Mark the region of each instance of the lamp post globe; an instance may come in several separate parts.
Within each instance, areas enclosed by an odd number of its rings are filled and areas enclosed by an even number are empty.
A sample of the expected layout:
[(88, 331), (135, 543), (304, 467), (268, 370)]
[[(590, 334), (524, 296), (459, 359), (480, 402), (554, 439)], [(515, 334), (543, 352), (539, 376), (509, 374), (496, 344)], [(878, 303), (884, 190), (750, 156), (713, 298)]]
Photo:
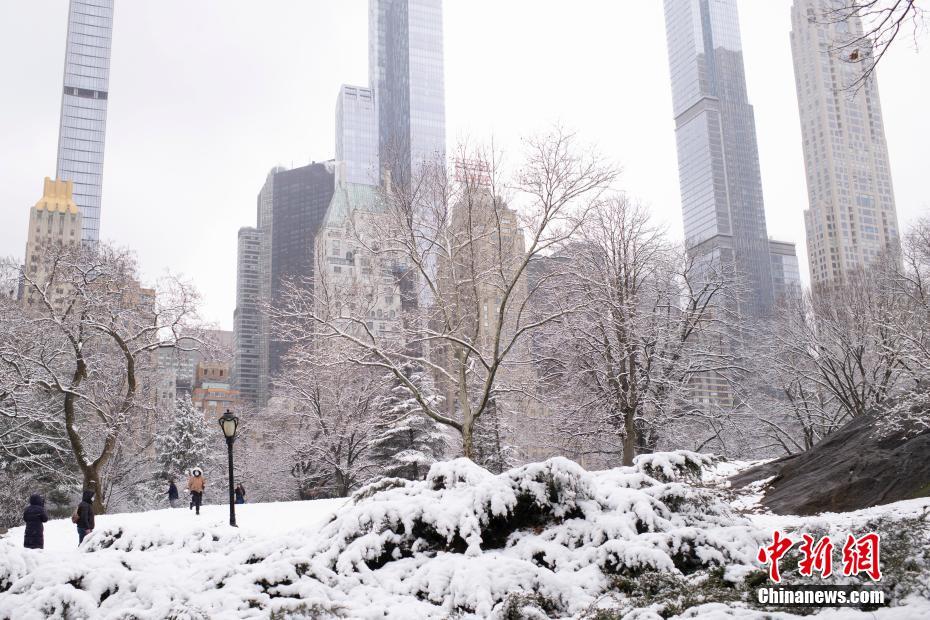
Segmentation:
[(219, 418), (219, 423), (224, 434), (227, 440), (235, 439), (238, 425), (238, 417), (232, 414), (232, 412), (227, 409), (225, 413)]
[(238, 424), (238, 418), (232, 412), (227, 409), (223, 415), (219, 418), (219, 424), (226, 439), (228, 454), (229, 492), (230, 520), (230, 525), (236, 527), (234, 488), (233, 444), (235, 440)]

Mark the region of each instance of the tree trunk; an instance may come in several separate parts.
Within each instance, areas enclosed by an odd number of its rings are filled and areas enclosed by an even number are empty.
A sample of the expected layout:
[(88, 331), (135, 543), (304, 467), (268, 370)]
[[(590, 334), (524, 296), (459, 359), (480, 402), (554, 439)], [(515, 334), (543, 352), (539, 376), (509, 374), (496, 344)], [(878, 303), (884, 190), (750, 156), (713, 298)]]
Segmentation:
[(99, 472), (91, 465), (83, 469), (83, 477), (84, 481), (82, 490), (94, 490), (94, 495), (92, 505), (95, 516), (106, 513), (104, 491)]
[(463, 423), (461, 431), (463, 446), (463, 456), (474, 461), (473, 430), (473, 420), (466, 418)]
[(633, 460), (636, 454), (637, 436), (637, 431), (635, 425), (634, 415), (632, 411), (628, 411), (624, 413), (624, 427), (625, 435), (623, 439), (623, 451), (622, 466), (633, 466)]

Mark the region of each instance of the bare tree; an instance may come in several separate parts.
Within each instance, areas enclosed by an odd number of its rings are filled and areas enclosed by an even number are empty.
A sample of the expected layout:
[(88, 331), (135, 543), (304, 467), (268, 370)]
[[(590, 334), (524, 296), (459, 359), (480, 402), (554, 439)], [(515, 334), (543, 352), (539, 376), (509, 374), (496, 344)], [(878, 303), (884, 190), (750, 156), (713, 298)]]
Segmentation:
[(694, 382), (706, 374), (726, 375), (737, 366), (725, 346), (720, 346), (729, 314), (724, 303), (728, 281), (721, 267), (707, 257), (690, 256), (669, 242), (661, 230), (652, 225), (645, 209), (622, 196), (598, 204), (579, 230), (578, 240), (565, 252), (564, 261), (568, 274), (556, 289), (558, 295), (581, 304), (558, 321), (544, 347), (549, 356), (541, 362), (550, 369), (548, 380), (560, 385), (564, 426), (576, 435), (587, 435), (601, 445), (604, 434), (620, 437), (623, 463), (629, 465), (639, 451), (654, 449), (661, 432), (669, 433), (672, 421), (701, 415), (701, 410), (691, 405)]
[(849, 87), (856, 90), (871, 77), (880, 61), (902, 33), (911, 37), (915, 45), (920, 34), (924, 29), (924, 10), (916, 0), (840, 0), (826, 3), (822, 18), (826, 23), (837, 25), (841, 24), (846, 36), (834, 42), (832, 51), (846, 61), (861, 66), (857, 78)]
[(750, 352), (752, 371), (749, 376), (750, 407), (759, 426), (759, 435), (768, 440), (763, 450), (792, 454), (808, 450), (824, 437), (841, 427), (850, 419), (850, 413), (830, 388), (830, 382), (819, 380), (818, 362), (820, 358), (816, 351), (815, 335), (819, 330), (810, 295), (800, 293), (795, 297), (784, 301), (774, 319), (765, 325)]
[[(296, 342), (311, 340), (320, 348), (338, 342), (339, 356), (332, 361), (387, 372), (410, 391), (424, 415), (460, 434), (465, 457), (474, 456), (474, 426), (494, 401), (516, 393), (528, 359), (523, 353), (528, 336), (565, 312), (560, 308), (542, 317), (531, 311), (540, 287), (526, 284), (527, 265), (536, 258), (556, 251), (572, 238), (587, 210), (597, 203), (618, 172), (595, 154), (579, 148), (573, 135), (558, 131), (526, 142), (528, 156), (510, 183), (502, 183), (498, 157), (475, 150), (462, 154), (454, 175), (447, 174), (445, 165), (423, 165), (408, 183), (387, 186), (378, 217), (369, 219), (365, 230), (356, 227), (349, 257), (360, 271), (377, 261), (385, 270), (377, 286), (358, 286), (352, 298), (343, 285), (336, 286), (323, 263), (314, 287), (293, 287), (286, 307), (275, 315), (283, 339)], [(405, 376), (404, 369), (410, 362), (430, 371), (445, 396), (440, 406)], [(385, 295), (400, 300), (395, 319), (372, 314), (376, 297)]]
[(5, 303), (0, 321), (0, 408), (8, 424), (30, 433), (36, 428), (49, 428), (62, 434), (86, 488), (95, 488), (95, 510), (102, 513), (107, 507), (108, 465), (122, 442), (135, 433), (143, 434), (150, 424), (155, 392), (148, 387), (155, 349), (175, 343), (178, 335), (195, 316), (196, 296), (187, 284), (172, 276), (161, 280), (157, 291), (139, 286), (135, 259), (129, 252), (100, 244), (93, 248), (47, 248), (46, 269), (39, 277), (29, 271), (22, 271), (23, 303)]
[(915, 415), (912, 407), (926, 391), (930, 376), (930, 299), (927, 284), (930, 273), (930, 228), (923, 219), (905, 236), (901, 251), (887, 254), (866, 268), (849, 274), (846, 282), (807, 293), (785, 305), (755, 349), (758, 382), (753, 400), (759, 419), (774, 442), (788, 454), (810, 449), (814, 444), (855, 417), (874, 415), (880, 428), (900, 428), (904, 418), (913, 423), (930, 425), (924, 405), (917, 406)]
[(314, 352), (295, 347), (286, 358), (283, 371), (278, 379), (269, 412), (290, 429), (289, 438), (284, 440), (292, 452), (291, 474), (299, 481), (301, 494), (305, 497), (344, 497), (376, 477), (380, 466), (373, 457), (373, 450), (380, 435), (378, 431), (379, 416), (376, 406), (385, 385), (373, 377), (368, 369), (346, 366), (340, 367), (320, 362)]

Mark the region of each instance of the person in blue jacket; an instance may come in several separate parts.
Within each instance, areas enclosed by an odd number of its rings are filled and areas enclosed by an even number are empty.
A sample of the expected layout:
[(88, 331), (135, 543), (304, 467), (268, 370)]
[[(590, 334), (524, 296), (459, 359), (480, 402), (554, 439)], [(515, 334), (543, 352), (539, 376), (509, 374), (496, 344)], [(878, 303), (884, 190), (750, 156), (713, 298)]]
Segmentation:
[(24, 512), (24, 520), (26, 524), (24, 538), (24, 548), (40, 549), (44, 549), (44, 523), (48, 521), (48, 515), (44, 506), (44, 498), (38, 494), (31, 494), (29, 501), (29, 505)]

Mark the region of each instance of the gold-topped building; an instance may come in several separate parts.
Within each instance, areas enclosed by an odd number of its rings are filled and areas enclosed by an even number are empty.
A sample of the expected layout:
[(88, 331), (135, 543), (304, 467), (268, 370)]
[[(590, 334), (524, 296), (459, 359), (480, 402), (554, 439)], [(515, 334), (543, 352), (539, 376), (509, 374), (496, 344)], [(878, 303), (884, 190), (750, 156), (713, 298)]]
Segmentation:
[[(73, 197), (73, 185), (71, 180), (55, 180), (45, 177), (43, 195), (30, 210), (30, 214), (23, 274), (24, 278), (23, 303), (28, 305), (36, 302), (39, 291), (49, 279), (49, 250), (56, 247), (78, 247), (82, 240), (82, 228), (81, 213)], [(52, 300), (60, 299), (65, 293), (64, 289), (46, 291)]]

